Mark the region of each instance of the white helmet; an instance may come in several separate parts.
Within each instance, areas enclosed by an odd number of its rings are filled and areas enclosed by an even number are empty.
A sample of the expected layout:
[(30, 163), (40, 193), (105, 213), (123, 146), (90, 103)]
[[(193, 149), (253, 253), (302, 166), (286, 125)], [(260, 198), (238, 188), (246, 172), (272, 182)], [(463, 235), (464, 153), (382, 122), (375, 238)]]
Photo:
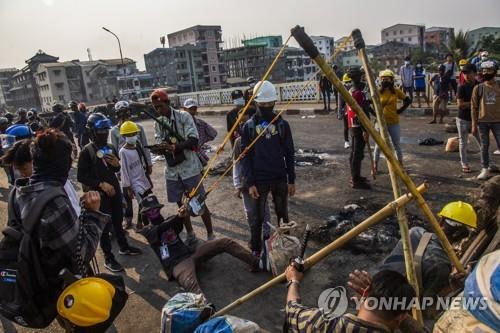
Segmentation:
[(189, 98), (185, 100), (183, 106), (185, 107), (183, 108), (189, 109), (193, 107), (198, 107), (198, 103), (193, 98)]
[[(273, 84), (270, 82), (266, 80), (267, 81), (259, 81), (255, 86), (253, 89), (253, 93), (255, 96), (255, 101), (258, 103), (274, 102), (277, 101), (277, 95), (276, 90)], [(258, 92), (257, 93), (257, 88), (260, 88)]]
[(130, 108), (130, 104), (126, 101), (122, 100), (123, 101), (118, 101), (114, 106), (114, 107), (116, 111), (120, 111), (124, 109), (128, 109)]

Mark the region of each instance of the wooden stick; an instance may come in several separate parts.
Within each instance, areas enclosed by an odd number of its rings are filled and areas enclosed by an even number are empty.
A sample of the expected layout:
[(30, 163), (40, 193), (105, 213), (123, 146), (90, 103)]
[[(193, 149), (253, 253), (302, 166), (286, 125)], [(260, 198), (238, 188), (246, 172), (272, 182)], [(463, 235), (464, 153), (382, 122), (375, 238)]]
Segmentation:
[[(383, 139), (394, 155), (395, 151), (388, 131), (386, 122), (372, 70), (366, 53), (365, 46), (360, 30), (356, 29), (352, 33), (355, 45), (358, 50), (358, 54), (364, 67), (365, 74), (370, 90), (371, 95), (377, 118), (378, 126)], [(415, 265), (413, 259), (413, 253), (410, 240), (408, 224), (405, 207), (399, 207), (397, 210), (397, 215), (404, 255), (406, 275), (409, 282), (414, 288), (418, 298), (420, 294), (419, 285), (417, 281)], [(401, 190), (397, 176), (389, 161), (387, 159), (387, 165), (389, 172), (394, 198), (398, 198), (401, 194)], [(423, 319), (421, 311), (415, 307), (413, 310), (413, 318), (423, 325)]]
[[(304, 265), (305, 269), (309, 269), (323, 259), (333, 251), (341, 247), (350, 240), (385, 218), (393, 214), (397, 208), (407, 204), (415, 197), (409, 194), (405, 194), (396, 200), (388, 204), (383, 208), (356, 226), (340, 237), (305, 260)], [(214, 316), (220, 316), (225, 314), (259, 294), (273, 286), (282, 282), (285, 281), (285, 274), (282, 273), (254, 290), (233, 302), (217, 312)], [(425, 183), (418, 187), (417, 191), (420, 193), (425, 193), (428, 189), (428, 185)]]
[(330, 81), (337, 89), (344, 99), (356, 113), (359, 120), (366, 130), (372, 137), (391, 164), (397, 174), (405, 184), (411, 194), (414, 195), (422, 211), (427, 218), (434, 232), (440, 241), (445, 251), (453, 264), (459, 272), (465, 272), (464, 268), (458, 258), (446, 236), (440, 226), (438, 221), (423, 197), (418, 191), (414, 183), (404, 170), (394, 154), (382, 139), (381, 135), (377, 132), (367, 116), (345, 87), (319, 52), (308, 35), (304, 32), (303, 28), (298, 26), (292, 29), (292, 34), (300, 45), (319, 67)]

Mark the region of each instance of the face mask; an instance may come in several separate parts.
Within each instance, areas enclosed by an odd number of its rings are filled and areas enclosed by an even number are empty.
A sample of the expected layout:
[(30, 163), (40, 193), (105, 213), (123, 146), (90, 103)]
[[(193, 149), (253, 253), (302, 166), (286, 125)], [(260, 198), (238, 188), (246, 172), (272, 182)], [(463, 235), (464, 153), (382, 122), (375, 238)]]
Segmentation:
[(488, 74), (483, 74), (483, 76), (484, 80), (489, 81), (493, 79), (494, 79), (495, 75), (494, 73), (486, 73)]
[(393, 82), (391, 81), (382, 81), (382, 84), (381, 84), (383, 88), (391, 88), (393, 86)]
[(144, 213), (144, 215), (148, 220), (150, 222), (154, 225), (159, 225), (162, 221), (163, 223), (163, 218), (160, 213), (160, 208), (153, 208)]
[(404, 63), (407, 67), (410, 63), (409, 61), (405, 61)]
[(417, 64), (416, 66), (417, 68), (421, 68), (423, 66), (421, 64)]
[(489, 58), (486, 56), (481, 56), (481, 60), (484, 61), (485, 61)]
[(266, 107), (259, 107), (259, 110), (262, 116), (263, 117), (269, 120), (274, 116), (273, 110), (274, 108), (274, 106), (270, 106)]
[(105, 145), (107, 142), (108, 137), (108, 133), (96, 133), (95, 138), (95, 143), (98, 145)]
[(125, 137), (125, 142), (128, 144), (135, 145), (137, 141), (137, 135), (129, 137)]
[(243, 106), (245, 105), (245, 101), (243, 97), (239, 98), (233, 100), (233, 104), (237, 106)]

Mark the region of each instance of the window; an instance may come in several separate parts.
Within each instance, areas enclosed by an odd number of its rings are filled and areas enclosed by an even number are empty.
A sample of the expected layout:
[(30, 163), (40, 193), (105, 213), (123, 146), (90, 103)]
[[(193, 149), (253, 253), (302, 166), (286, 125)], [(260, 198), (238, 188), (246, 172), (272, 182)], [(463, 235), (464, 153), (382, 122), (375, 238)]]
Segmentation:
[(412, 41), (412, 37), (408, 37), (408, 41)]
[(400, 38), (400, 42), (403, 42), (405, 40), (402, 38)]
[(403, 30), (400, 30), (400, 34), (403, 34)]
[(411, 28), (407, 31), (411, 34), (412, 33), (412, 29)]
[(211, 69), (212, 67), (212, 72), (216, 72), (216, 66), (212, 66)]
[(386, 37), (389, 36), (389, 32), (385, 32), (385, 35)]
[(63, 101), (64, 103), (64, 95), (59, 95), (58, 98), (59, 96), (59, 101)]
[(54, 72), (55, 76), (59, 76), (61, 74), (61, 70), (54, 70)]
[(214, 77), (213, 80), (214, 83), (218, 82), (217, 81), (217, 77)]
[(393, 35), (396, 35), (398, 33), (395, 31), (393, 31)]
[(59, 83), (55, 83), (56, 88), (60, 90), (64, 89), (64, 83), (60, 82)]

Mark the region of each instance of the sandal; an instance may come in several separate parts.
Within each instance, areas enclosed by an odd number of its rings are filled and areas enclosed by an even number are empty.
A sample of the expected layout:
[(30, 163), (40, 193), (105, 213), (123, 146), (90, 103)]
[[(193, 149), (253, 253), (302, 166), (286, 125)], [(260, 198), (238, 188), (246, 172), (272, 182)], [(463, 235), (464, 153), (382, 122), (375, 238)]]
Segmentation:
[(470, 173), (472, 172), (470, 167), (466, 166), (464, 167), (462, 167), (462, 172), (465, 173)]

